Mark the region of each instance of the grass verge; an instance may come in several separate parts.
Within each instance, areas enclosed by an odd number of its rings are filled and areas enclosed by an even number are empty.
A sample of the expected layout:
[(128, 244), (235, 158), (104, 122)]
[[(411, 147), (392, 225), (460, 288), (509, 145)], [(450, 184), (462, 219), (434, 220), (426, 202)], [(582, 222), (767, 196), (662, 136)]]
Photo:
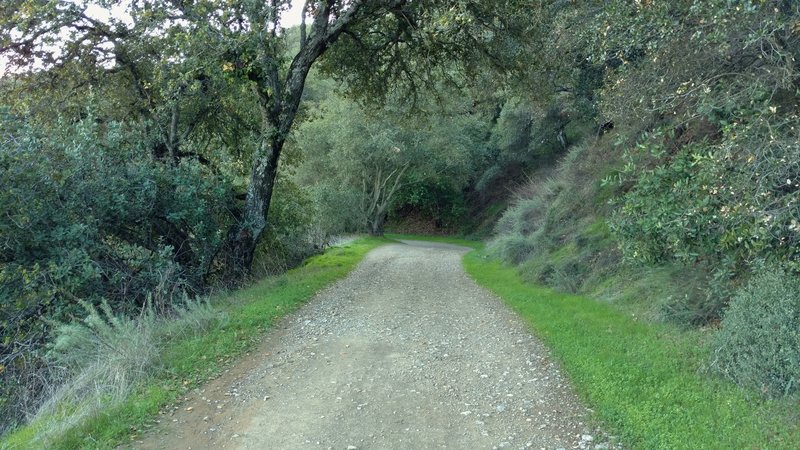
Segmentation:
[(530, 324), (536, 335), (544, 341), (569, 375), (579, 394), (613, 433), (618, 433), (626, 447), (656, 449), (800, 448), (797, 402), (763, 400), (755, 393), (744, 391), (728, 383), (702, 375), (701, 364), (706, 355), (697, 333), (686, 333), (668, 326), (643, 323), (610, 305), (579, 296), (566, 294), (524, 283), (516, 271), (477, 252), (471, 252), (464, 257), (465, 269), (474, 279), (503, 299)]
[(268, 328), (280, 318), (295, 310), (322, 288), (348, 274), (361, 260), (368, 251), (389, 241), (377, 238), (363, 238), (345, 246), (333, 248), (320, 255), (308, 259), (303, 265), (280, 276), (267, 278), (250, 287), (213, 299), (212, 303), (227, 314), (228, 319), (223, 325), (204, 334), (176, 341), (163, 351), (161, 356), (163, 368), (158, 377), (154, 378), (118, 406), (93, 416), (75, 426), (46, 440), (39, 439), (41, 430), (53, 427), (59, 417), (44, 417), (14, 431), (0, 442), (0, 449), (57, 448), (61, 449), (112, 448), (148, 427), (161, 408), (173, 402), (190, 389), (216, 376), (233, 358), (254, 346)]

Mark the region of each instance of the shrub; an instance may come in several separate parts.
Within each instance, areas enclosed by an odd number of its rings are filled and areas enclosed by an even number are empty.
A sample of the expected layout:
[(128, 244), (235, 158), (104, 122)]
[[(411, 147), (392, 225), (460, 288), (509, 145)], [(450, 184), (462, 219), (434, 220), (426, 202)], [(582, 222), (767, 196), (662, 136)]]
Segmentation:
[(137, 317), (131, 318), (114, 313), (106, 300), (96, 307), (86, 301), (78, 301), (87, 316), (83, 320), (66, 323), (54, 322), (51, 340), (47, 347), (45, 372), (41, 374), (50, 387), (41, 395), (46, 399), (35, 414), (46, 419), (40, 423), (45, 425), (37, 432), (39, 439), (47, 440), (50, 436), (72, 427), (87, 417), (124, 401), (133, 390), (162, 369), (161, 352), (168, 343), (180, 336), (201, 334), (222, 323), (226, 317), (211, 305), (208, 299), (189, 299), (184, 293), (183, 300), (174, 305), (172, 316), (158, 315), (150, 300)]
[(80, 301), (80, 305), (86, 312), (86, 317), (81, 321), (66, 323), (53, 323), (53, 340), (49, 345), (46, 357), (50, 381), (53, 387), (43, 395), (47, 398), (37, 414), (44, 416), (53, 416), (52, 429), (43, 430), (43, 436), (64, 429), (93, 414), (105, 405), (115, 404), (123, 400), (136, 385), (150, 374), (154, 368), (158, 353), (158, 344), (155, 338), (156, 316), (152, 308), (145, 309), (137, 320), (115, 315), (105, 300), (98, 309), (88, 302)]
[(490, 249), (502, 260), (514, 264), (519, 264), (528, 259), (534, 250), (531, 240), (519, 234), (508, 234), (496, 238), (491, 244)]
[(170, 311), (174, 301), (181, 301), (183, 291), (203, 291), (214, 272), (214, 261), (232, 219), (233, 189), (230, 176), (219, 174), (197, 161), (187, 160), (173, 166), (150, 156), (154, 139), (143, 126), (131, 123), (99, 122), (91, 115), (81, 122), (60, 122), (46, 129), (22, 118), (0, 113), (0, 297), (0, 433), (22, 419), (24, 410), (33, 406), (27, 393), (40, 391), (39, 373), (45, 363), (38, 354), (49, 331), (41, 318), (66, 321), (85, 313), (74, 299), (82, 299), (98, 306), (104, 298), (116, 314), (137, 315), (148, 297), (157, 311)]
[[(625, 194), (615, 201), (616, 209), (610, 223), (626, 260), (660, 265), (676, 262), (687, 267), (709, 269), (711, 277), (706, 295), (669, 302), (662, 312), (685, 323), (704, 323), (718, 319), (736, 279), (750, 273), (753, 261), (772, 260), (791, 270), (800, 271), (800, 255), (797, 199), (800, 194), (800, 148), (797, 144), (798, 94), (797, 56), (800, 52), (800, 29), (796, 26), (799, 3), (782, 1), (738, 1), (735, 9), (725, 0), (675, 2), (610, 2), (598, 16), (604, 33), (591, 32), (586, 38), (594, 42), (593, 60), (607, 64), (609, 83), (597, 105), (603, 115), (647, 131), (635, 141), (631, 136), (621, 140), (624, 164), (616, 175)], [(702, 24), (713, 22), (718, 25), (701, 32)]]
[(791, 395), (800, 391), (800, 298), (800, 277), (773, 268), (761, 272), (734, 296), (724, 316), (721, 329), (714, 338), (714, 359), (711, 366), (714, 370), (741, 385), (756, 388), (765, 394), (771, 396)]

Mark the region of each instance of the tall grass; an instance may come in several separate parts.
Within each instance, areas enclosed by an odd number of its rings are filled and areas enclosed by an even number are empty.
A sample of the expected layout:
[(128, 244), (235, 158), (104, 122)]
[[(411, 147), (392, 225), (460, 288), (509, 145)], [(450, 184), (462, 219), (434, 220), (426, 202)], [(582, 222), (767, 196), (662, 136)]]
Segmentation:
[(52, 390), (51, 398), (31, 422), (0, 439), (0, 449), (60, 448), (65, 449), (116, 447), (124, 439), (150, 423), (161, 408), (177, 399), (188, 390), (220, 372), (224, 363), (252, 347), (272, 324), (301, 305), (323, 287), (348, 274), (369, 250), (387, 242), (383, 239), (365, 238), (311, 258), (305, 264), (282, 275), (266, 278), (251, 287), (207, 300), (188, 301), (168, 320), (157, 316), (147, 309), (136, 319), (124, 319), (114, 316), (106, 307), (94, 308), (86, 305), (87, 319), (80, 323), (60, 324), (51, 352), (51, 358), (62, 377), (58, 388)]
[(190, 299), (185, 296), (183, 302), (174, 307), (172, 314), (167, 316), (157, 314), (152, 302), (148, 301), (138, 316), (133, 318), (116, 315), (105, 301), (98, 308), (87, 302), (79, 302), (87, 314), (83, 320), (67, 323), (53, 323), (53, 337), (45, 356), (48, 386), (42, 394), (45, 400), (32, 418), (36, 429), (31, 444), (47, 447), (60, 436), (89, 419), (121, 404), (135, 391), (164, 370), (163, 352), (174, 340), (199, 335), (225, 323), (225, 313), (212, 307), (208, 299)]

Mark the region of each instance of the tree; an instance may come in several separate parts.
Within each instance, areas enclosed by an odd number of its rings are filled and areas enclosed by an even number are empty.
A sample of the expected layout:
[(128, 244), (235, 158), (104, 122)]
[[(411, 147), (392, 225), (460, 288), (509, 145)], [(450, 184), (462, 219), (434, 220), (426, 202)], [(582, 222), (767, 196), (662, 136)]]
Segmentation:
[[(257, 142), (248, 156), (246, 175), (249, 180), (241, 211), (229, 232), (225, 254), (229, 277), (240, 277), (250, 267), (257, 244), (265, 228), (280, 157), (299, 108), (306, 78), (313, 64), (332, 49), (324, 67), (349, 82), (350, 87), (379, 98), (399, 85), (416, 92), (418, 87), (446, 73), (453, 66), (441, 62), (490, 55), (500, 65), (499, 52), (489, 52), (493, 47), (506, 49), (502, 55), (513, 59), (511, 19), (529, 11), (525, 1), (484, 2), (461, 0), (412, 1), (408, 0), (307, 0), (304, 4), (299, 48), (290, 56), (280, 18), (292, 1), (214, 0), (179, 1), (89, 0), (68, 4), (30, 0), (5, 1), (0, 12), (0, 53), (8, 55), (15, 66), (53, 74), (75, 64), (88, 64), (96, 69), (83, 78), (90, 84), (99, 70), (101, 76), (125, 70), (136, 89), (145, 88), (160, 75), (166, 77), (163, 108), (145, 104), (146, 109), (167, 111), (168, 125), (163, 126), (167, 151), (173, 157), (199, 121), (186, 116), (168, 92), (184, 93), (187, 88), (208, 79), (223, 80), (240, 96), (247, 92), (258, 110), (254, 133)], [(173, 70), (141, 71), (147, 61), (130, 56), (160, 52), (159, 62)], [(125, 13), (122, 17), (92, 15), (90, 7)], [(195, 111), (201, 119), (208, 109), (200, 108)], [(183, 132), (176, 129), (183, 122)]]
[[(374, 235), (382, 235), (387, 216), (393, 209), (402, 204), (416, 202), (421, 191), (430, 191), (436, 186), (459, 192), (465, 187), (479, 162), (475, 154), (477, 146), (471, 134), (478, 126), (475, 119), (465, 112), (459, 111), (455, 101), (450, 104), (457, 112), (452, 115), (443, 115), (437, 110), (426, 112), (417, 109), (413, 115), (399, 107), (397, 100), (390, 100), (381, 108), (367, 109), (350, 100), (332, 94), (312, 113), (315, 118), (301, 125), (297, 133), (297, 141), (305, 160), (300, 169), (300, 182), (306, 185), (322, 185), (323, 192), (331, 186), (347, 194), (338, 196), (343, 203), (335, 205), (339, 210), (350, 211), (358, 227)], [(335, 220), (342, 220), (341, 213), (334, 213)]]

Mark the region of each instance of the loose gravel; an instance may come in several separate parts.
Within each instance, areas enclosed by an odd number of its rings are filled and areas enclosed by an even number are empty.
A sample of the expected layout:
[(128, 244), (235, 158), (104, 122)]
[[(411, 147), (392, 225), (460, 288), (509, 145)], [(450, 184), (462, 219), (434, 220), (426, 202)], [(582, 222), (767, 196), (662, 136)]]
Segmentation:
[(545, 347), (529, 333), (524, 323), (499, 300), (468, 278), (459, 262), (466, 248), (448, 245), (407, 241), (377, 248), (345, 279), (326, 289), (270, 333), (261, 347), (220, 377), (186, 398), (183, 404), (162, 416), (159, 429), (132, 445), (136, 448), (194, 449), (209, 448), (254, 449), (500, 449), (600, 449), (616, 447), (607, 436), (589, 425), (589, 411), (583, 407)]

